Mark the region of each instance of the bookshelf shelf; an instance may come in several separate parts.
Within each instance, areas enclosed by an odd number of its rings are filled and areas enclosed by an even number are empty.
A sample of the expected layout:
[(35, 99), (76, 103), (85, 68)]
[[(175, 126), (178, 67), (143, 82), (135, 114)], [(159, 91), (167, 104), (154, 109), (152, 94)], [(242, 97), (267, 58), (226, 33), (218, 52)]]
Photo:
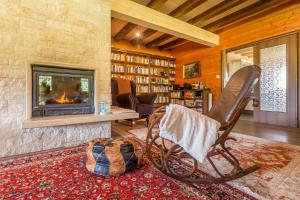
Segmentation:
[(136, 66), (140, 65), (144, 66), (148, 66), (149, 64), (140, 63), (132, 62), (126, 62), (126, 64), (131, 65), (136, 65)]
[(125, 74), (125, 72), (113, 72), (113, 71), (110, 73), (119, 74)]
[[(168, 104), (170, 101), (170, 91), (171, 83), (174, 83), (175, 79), (174, 79), (175, 59), (171, 57), (157, 55), (125, 50), (123, 49), (111, 48), (112, 77), (116, 77), (123, 78), (135, 81), (137, 85), (137, 93), (141, 94), (146, 93), (157, 93), (158, 96), (155, 102), (157, 104)], [(152, 81), (157, 81), (157, 83)]]

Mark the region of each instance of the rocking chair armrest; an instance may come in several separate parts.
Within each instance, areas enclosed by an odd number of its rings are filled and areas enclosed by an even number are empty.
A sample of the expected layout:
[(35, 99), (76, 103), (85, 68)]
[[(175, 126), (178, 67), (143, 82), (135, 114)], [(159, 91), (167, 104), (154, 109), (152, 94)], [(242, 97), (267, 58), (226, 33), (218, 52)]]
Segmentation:
[(227, 129), (227, 128), (232, 124), (228, 122), (226, 123), (221, 124), (221, 125), (219, 129), (219, 131), (223, 131)]
[(165, 105), (158, 108), (153, 111), (153, 114), (164, 112), (165, 112), (166, 106)]

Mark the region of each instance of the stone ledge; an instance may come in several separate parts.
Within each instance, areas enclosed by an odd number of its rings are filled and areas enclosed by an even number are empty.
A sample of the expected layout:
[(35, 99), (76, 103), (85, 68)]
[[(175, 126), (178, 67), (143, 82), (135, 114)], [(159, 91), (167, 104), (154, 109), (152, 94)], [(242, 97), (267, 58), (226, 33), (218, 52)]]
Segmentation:
[(120, 110), (116, 110), (112, 109), (112, 112), (106, 115), (97, 115), (93, 114), (79, 115), (74, 115), (56, 116), (42, 117), (32, 118), (24, 121), (22, 125), (22, 129), (35, 128), (47, 127), (58, 126), (70, 125), (79, 124), (94, 123), (108, 121), (120, 120), (127, 119), (131, 119), (138, 118), (139, 114), (131, 110), (124, 109)]

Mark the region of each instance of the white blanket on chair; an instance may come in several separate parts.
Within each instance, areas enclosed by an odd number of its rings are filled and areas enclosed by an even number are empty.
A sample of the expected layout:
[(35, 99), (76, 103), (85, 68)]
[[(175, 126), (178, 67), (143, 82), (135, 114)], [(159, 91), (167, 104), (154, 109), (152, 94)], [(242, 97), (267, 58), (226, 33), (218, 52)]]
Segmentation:
[(217, 137), (217, 133), (220, 126), (220, 123), (215, 120), (204, 115), (191, 109), (186, 108), (186, 107), (174, 104), (170, 104), (166, 109), (166, 113), (162, 118), (159, 125), (161, 137), (172, 141), (182, 147), (188, 153), (198, 161), (202, 163), (204, 160), (210, 148), (216, 141)]

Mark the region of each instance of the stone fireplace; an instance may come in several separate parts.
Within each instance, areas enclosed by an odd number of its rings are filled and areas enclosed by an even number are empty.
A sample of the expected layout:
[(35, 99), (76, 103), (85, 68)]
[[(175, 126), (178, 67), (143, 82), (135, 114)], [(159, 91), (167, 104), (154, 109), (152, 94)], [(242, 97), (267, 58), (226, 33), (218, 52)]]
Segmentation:
[[(97, 102), (104, 101), (110, 101), (110, 73), (111, 29), (111, 7), (104, 1), (81, 1), (71, 0), (49, 1), (32, 0), (28, 1), (1, 1), (0, 21), (1, 25), (0, 36), (1, 40), (0, 53), (0, 157), (14, 155), (83, 144), (95, 138), (111, 136), (111, 121), (88, 121), (82, 117), (95, 114), (74, 115), (70, 121), (70, 115), (38, 117), (32, 117), (36, 112), (32, 103), (34, 91), (32, 91), (33, 71), (33, 65), (40, 66), (58, 66), (68, 69), (76, 69), (93, 73), (94, 79), (93, 95), (85, 93), (86, 89), (82, 89), (83, 94), (79, 99), (77, 95), (69, 96), (66, 91), (65, 97), (57, 100), (64, 102), (69, 101), (76, 104), (81, 97), (84, 106), (89, 106), (88, 112), (97, 112)], [(69, 124), (58, 123), (49, 125), (24, 127), (26, 121), (30, 124), (30, 120), (60, 118)], [(44, 86), (39, 92), (46, 94), (48, 80), (46, 78), (40, 83)], [(81, 123), (70, 123), (75, 119)], [(51, 99), (52, 107), (57, 107)], [(86, 84), (87, 80), (82, 80), (82, 84)], [(50, 97), (43, 95), (44, 100)], [(63, 91), (56, 95), (64, 95)], [(51, 115), (56, 112), (52, 110)]]
[(91, 114), (95, 112), (94, 103), (94, 70), (74, 69), (64, 68), (48, 66), (32, 65), (32, 116), (37, 117), (65, 115), (86, 114)]

